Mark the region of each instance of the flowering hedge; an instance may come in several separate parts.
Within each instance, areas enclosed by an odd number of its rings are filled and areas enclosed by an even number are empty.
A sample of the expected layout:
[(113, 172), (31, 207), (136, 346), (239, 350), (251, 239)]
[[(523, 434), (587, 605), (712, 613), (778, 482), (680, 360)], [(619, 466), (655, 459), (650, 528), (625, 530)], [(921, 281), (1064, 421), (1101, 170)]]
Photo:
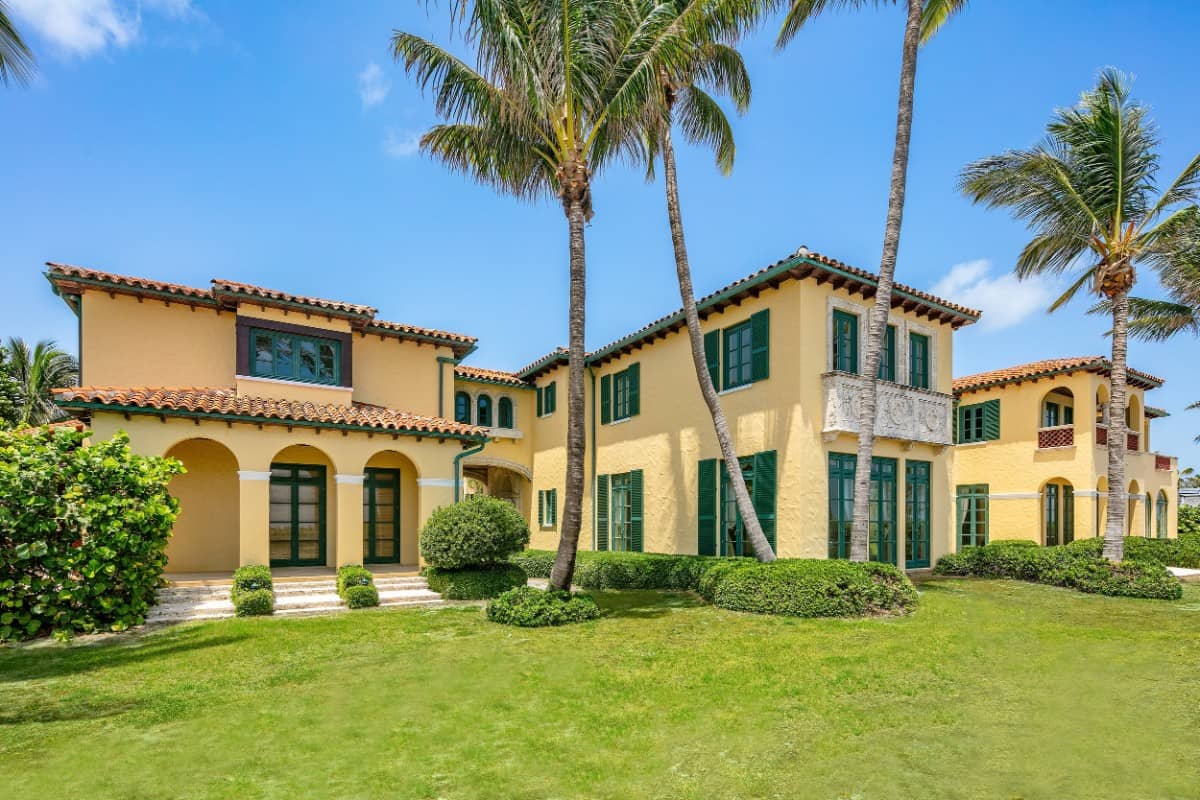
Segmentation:
[(165, 547), (179, 509), (178, 503), (166, 489), (171, 477), (184, 471), (182, 465), (173, 459), (143, 457), (131, 453), (126, 435), (84, 446), (86, 434), (61, 429), (22, 435), (0, 432), (0, 640), (28, 638), (48, 633), (63, 637), (77, 633), (122, 629), (142, 623), (160, 585), (166, 561)]

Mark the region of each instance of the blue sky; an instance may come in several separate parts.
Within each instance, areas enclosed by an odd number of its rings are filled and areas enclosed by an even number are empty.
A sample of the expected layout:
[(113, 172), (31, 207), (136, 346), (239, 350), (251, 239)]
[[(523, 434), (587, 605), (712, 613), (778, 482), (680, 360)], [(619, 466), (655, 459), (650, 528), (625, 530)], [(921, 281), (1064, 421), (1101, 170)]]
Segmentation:
[[(6, 311), (0, 334), (55, 338), (74, 348), (75, 320), (40, 277), (42, 261), (55, 260), (201, 286), (215, 276), (378, 306), (385, 318), (467, 332), (481, 339), (471, 363), (514, 370), (566, 339), (566, 235), (561, 209), (552, 203), (520, 204), (450, 173), (415, 151), (415, 137), (434, 121), (430, 105), (389, 58), (388, 37), (396, 27), (447, 42), (445, 15), (410, 2), (245, 3), (234, 0), (7, 0), (39, 59), (40, 75), (30, 88), (0, 90), (6, 192), (0, 193)], [(1200, 92), (1192, 79), (1200, 6), (1186, 0), (977, 0), (922, 52), (907, 205), (898, 279), (986, 310), (985, 320), (956, 337), (956, 375), (1042, 358), (1106, 352), (1105, 321), (1085, 315), (1083, 301), (1050, 317), (1043, 311), (1058, 287), (1049, 281), (1019, 284), (1008, 274), (1027, 233), (1005, 214), (973, 207), (953, 190), (957, 170), (974, 158), (1036, 141), (1055, 106), (1071, 105), (1105, 64), (1136, 74), (1136, 94), (1151, 106), (1162, 131), (1163, 181), (1171, 179), (1200, 146)], [(902, 12), (892, 9), (821, 18), (781, 53), (773, 50), (774, 22), (743, 46), (754, 85), (752, 109), (735, 123), (739, 155), (732, 177), (721, 177), (706, 153), (684, 149), (680, 165), (685, 219), (698, 293), (705, 293), (805, 246), (867, 269), (878, 266), (894, 125)], [(595, 192), (596, 217), (588, 231), (590, 347), (603, 344), (678, 306), (661, 184), (647, 185), (638, 170), (617, 166), (600, 177)], [(1196, 340), (1131, 345), (1131, 365), (1169, 379), (1148, 398), (1174, 415), (1155, 424), (1154, 446), (1200, 467), (1200, 414), (1182, 408), (1200, 396)]]

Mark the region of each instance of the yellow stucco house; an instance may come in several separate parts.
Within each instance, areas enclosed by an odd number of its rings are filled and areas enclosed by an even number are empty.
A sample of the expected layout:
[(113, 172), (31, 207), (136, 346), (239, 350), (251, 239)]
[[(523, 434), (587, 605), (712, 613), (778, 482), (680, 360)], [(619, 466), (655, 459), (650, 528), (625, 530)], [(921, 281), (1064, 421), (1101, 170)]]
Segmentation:
[(1132, 369), (1128, 370), (1128, 405), (1125, 419), (1114, 425), (1108, 414), (1111, 362), (1099, 356), (1045, 360), (955, 379), (957, 445), (954, 466), (957, 546), (983, 543), (991, 538), (1026, 539), (1052, 545), (1103, 534), (1108, 501), (1107, 444), (1114, 435), (1126, 437), (1127, 535), (1168, 538), (1177, 536), (1177, 459), (1151, 450), (1151, 420), (1167, 413), (1146, 404), (1145, 393), (1162, 385), (1163, 379)]
[[(178, 457), (189, 470), (172, 484), (183, 508), (167, 553), (172, 572), (228, 571), (244, 563), (332, 566), (351, 562), (417, 564), (417, 531), (430, 512), (464, 492), (484, 491), (511, 500), (530, 520), (535, 548), (557, 544), (565, 474), (566, 352), (560, 348), (513, 374), (465, 365), (476, 341), (468, 336), (380, 320), (369, 306), (304, 297), (223, 280), (197, 288), (50, 263), (46, 277), (79, 317), (81, 387), (58, 392), (57, 401), (105, 437), (124, 429), (137, 452)], [(804, 248), (699, 300), (709, 370), (719, 388), (759, 518), (781, 557), (836, 557), (848, 554), (862, 351), (876, 276)], [(582, 548), (737, 555), (747, 547), (707, 412), (697, 389), (682, 314), (679, 310), (587, 355), (587, 450)], [(978, 319), (978, 312), (899, 284), (894, 293), (882, 378), (875, 458), (871, 462), (871, 557), (911, 568), (925, 568), (956, 547), (952, 369), (953, 331)]]

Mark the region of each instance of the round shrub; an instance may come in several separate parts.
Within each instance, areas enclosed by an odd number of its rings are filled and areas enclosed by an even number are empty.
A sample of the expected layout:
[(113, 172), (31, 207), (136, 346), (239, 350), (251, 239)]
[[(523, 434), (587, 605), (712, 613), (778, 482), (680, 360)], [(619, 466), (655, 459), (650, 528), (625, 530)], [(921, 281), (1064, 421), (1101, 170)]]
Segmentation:
[(122, 630), (141, 623), (156, 597), (166, 563), (165, 548), (179, 510), (179, 502), (168, 493), (168, 482), (184, 468), (174, 459), (142, 457), (131, 452), (125, 434), (84, 446), (87, 433), (47, 428), (23, 435), (0, 432), (0, 641), (50, 634), (62, 637), (102, 630)]
[(934, 574), (952, 576), (970, 576), (972, 571), (968, 552), (961, 552), (948, 554), (939, 558), (934, 567)]
[(503, 500), (483, 495), (473, 495), (458, 503), (437, 509), (431, 514), (420, 535), (421, 555), (429, 566), (447, 569), (458, 569), (498, 564), (507, 561), (511, 555), (523, 549), (528, 544), (530, 532), (526, 521), (513, 505)]
[(554, 590), (543, 590), (527, 586), (510, 589), (489, 602), (486, 611), (488, 619), (498, 623), (524, 627), (538, 627), (562, 625), (598, 619), (602, 612), (590, 596)]
[(233, 600), (236, 615), (240, 617), (272, 614), (274, 609), (274, 595), (270, 589), (254, 589), (240, 592)]
[(337, 593), (346, 599), (348, 589), (357, 586), (373, 586), (373, 574), (362, 565), (343, 565), (337, 571)]
[(432, 567), (426, 569), (424, 573), (431, 590), (440, 593), (444, 599), (455, 600), (474, 600), (494, 598), (507, 591), (527, 584), (527, 576), (521, 567), (514, 564), (504, 564), (485, 568), (451, 570)]
[(348, 607), (352, 609), (379, 606), (379, 596), (376, 587), (372, 584), (354, 584), (346, 587), (343, 595)]
[(246, 592), (264, 589), (269, 591), (273, 589), (273, 582), (269, 567), (262, 565), (246, 565), (235, 570), (233, 575), (231, 593), (231, 598), (235, 600), (240, 595)]
[(706, 574), (701, 583), (715, 605), (730, 610), (799, 617), (845, 617), (905, 613), (917, 605), (917, 593), (911, 581), (895, 567), (887, 564), (811, 559), (789, 559), (766, 563), (748, 562), (728, 567), (716, 566)]

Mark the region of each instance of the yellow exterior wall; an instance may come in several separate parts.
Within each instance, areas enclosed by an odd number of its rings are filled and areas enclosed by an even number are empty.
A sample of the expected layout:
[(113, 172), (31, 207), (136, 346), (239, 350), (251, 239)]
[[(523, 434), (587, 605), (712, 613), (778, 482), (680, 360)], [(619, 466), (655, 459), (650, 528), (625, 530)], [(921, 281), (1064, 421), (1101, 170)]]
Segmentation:
[(181, 460), (187, 472), (172, 479), (168, 491), (180, 501), (180, 513), (167, 547), (168, 572), (188, 572), (233, 571), (239, 564), (239, 505), (238, 466), (235, 456), (225, 446), (214, 440), (197, 438), (181, 442), (167, 451), (166, 455)]
[(355, 333), (353, 337), (354, 400), (403, 410), (429, 416), (439, 416), (438, 387), (440, 370), (443, 374), (443, 405), (441, 417), (453, 418), (452, 391), (454, 381), (452, 364), (439, 362), (438, 358), (452, 359), (452, 351), (446, 347), (441, 347), (372, 334)]
[[(1075, 492), (1075, 539), (1103, 535), (1103, 513), (1107, 500), (1096, 493), (1107, 490), (1107, 447), (1096, 445), (1096, 397), (1108, 397), (1108, 378), (1084, 371), (966, 393), (959, 399), (962, 406), (999, 398), (1000, 404), (1000, 439), (993, 441), (956, 445), (953, 486), (986, 483), (989, 493), (989, 538), (1044, 541), (1042, 492), (1047, 481), (1069, 481)], [(1142, 440), (1139, 451), (1126, 453), (1126, 485), (1136, 482), (1139, 498), (1128, 521), (1130, 535), (1146, 535), (1144, 495), (1149, 491), (1157, 504), (1158, 492), (1165, 491), (1168, 497), (1168, 536), (1177, 536), (1177, 473), (1174, 460), (1171, 470), (1157, 470), (1155, 455)], [(1074, 400), (1074, 446), (1038, 449), (1038, 431), (1041, 425), (1043, 401), (1056, 388), (1070, 389)], [(1129, 386), (1130, 406), (1135, 409), (1132, 429), (1144, 432), (1144, 390)]]

